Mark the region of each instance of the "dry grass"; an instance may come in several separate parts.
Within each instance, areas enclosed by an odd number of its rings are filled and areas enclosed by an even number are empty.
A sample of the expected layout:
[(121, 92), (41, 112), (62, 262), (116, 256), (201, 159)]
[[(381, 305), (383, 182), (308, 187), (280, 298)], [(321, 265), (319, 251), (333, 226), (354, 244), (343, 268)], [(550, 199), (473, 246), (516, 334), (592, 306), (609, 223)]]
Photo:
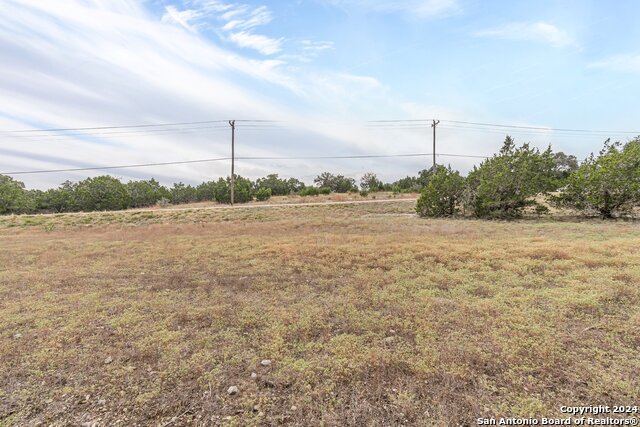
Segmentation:
[[(392, 202), (384, 204), (169, 212), (135, 212), (10, 218), (0, 218), (0, 425), (75, 425), (96, 420), (100, 426), (161, 425), (470, 425), (480, 416), (558, 416), (560, 404), (637, 404), (640, 393), (640, 232), (636, 223), (522, 221), (509, 223), (462, 220), (422, 220), (411, 215), (414, 203)], [(233, 384), (240, 390), (231, 397), (226, 391)], [(272, 359), (272, 366), (260, 366), (261, 359)]]

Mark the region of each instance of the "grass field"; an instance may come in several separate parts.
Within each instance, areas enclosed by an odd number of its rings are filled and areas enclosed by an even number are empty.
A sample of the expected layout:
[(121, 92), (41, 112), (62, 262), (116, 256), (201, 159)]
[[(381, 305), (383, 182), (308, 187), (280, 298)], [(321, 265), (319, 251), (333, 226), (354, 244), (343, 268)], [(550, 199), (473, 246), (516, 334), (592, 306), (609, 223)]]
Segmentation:
[[(284, 425), (313, 426), (472, 425), (479, 416), (560, 416), (560, 405), (640, 405), (640, 226), (634, 222), (524, 220), (510, 223), (469, 220), (428, 220), (415, 217), (413, 202), (395, 201), (377, 204), (105, 213), (0, 218), (0, 426), (21, 425), (173, 426), (186, 425)], [(227, 394), (230, 386), (238, 387), (237, 394)]]

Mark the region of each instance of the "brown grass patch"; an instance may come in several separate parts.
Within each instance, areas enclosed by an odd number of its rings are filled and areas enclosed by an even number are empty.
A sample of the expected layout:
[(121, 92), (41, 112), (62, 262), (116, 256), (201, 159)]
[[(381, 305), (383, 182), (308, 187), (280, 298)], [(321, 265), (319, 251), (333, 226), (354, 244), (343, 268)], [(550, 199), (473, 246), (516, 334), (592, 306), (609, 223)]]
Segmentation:
[[(75, 425), (94, 420), (100, 425), (329, 425), (472, 425), (479, 416), (558, 416), (563, 404), (636, 404), (640, 391), (640, 295), (640, 231), (631, 223), (525, 221), (509, 223), (462, 220), (423, 220), (412, 215), (413, 203), (390, 202), (381, 204), (257, 209), (173, 211), (154, 210), (152, 215), (124, 213), (50, 216), (26, 223), (24, 218), (0, 219), (0, 425)], [(237, 395), (226, 394), (232, 384), (240, 388)], [(273, 361), (268, 367), (259, 364), (264, 358)]]

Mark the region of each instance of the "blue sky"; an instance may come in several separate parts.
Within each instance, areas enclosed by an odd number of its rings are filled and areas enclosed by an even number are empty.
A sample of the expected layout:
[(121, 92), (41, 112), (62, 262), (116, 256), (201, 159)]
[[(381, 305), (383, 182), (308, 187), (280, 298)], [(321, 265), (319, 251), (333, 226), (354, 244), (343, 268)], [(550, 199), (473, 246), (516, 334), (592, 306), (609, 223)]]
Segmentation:
[[(444, 120), (501, 123), (550, 128), (615, 130), (609, 133), (585, 134), (551, 131), (510, 131), (518, 141), (573, 153), (581, 157), (599, 149), (605, 137), (624, 140), (639, 128), (640, 27), (634, 20), (640, 13), (639, 2), (572, 1), (382, 0), (304, 0), (285, 2), (186, 0), (69, 0), (50, 2), (35, 0), (5, 0), (0, 3), (0, 121), (0, 130), (81, 127), (244, 118), (282, 120), (282, 128), (238, 128), (238, 154), (246, 156), (389, 154), (431, 152), (430, 128), (392, 129), (363, 126), (367, 120), (402, 119), (443, 119), (437, 134), (441, 153), (485, 155), (497, 152), (506, 130), (459, 125)], [(157, 162), (228, 156), (228, 129), (222, 127), (179, 132), (30, 135), (0, 132), (0, 171), (10, 171)], [(273, 172), (309, 181), (324, 169), (357, 177), (372, 169), (388, 181), (430, 166), (427, 158), (320, 161), (238, 161), (238, 173), (254, 178)], [(197, 182), (228, 174), (228, 164), (223, 162), (109, 171), (125, 180), (154, 176), (166, 184), (174, 181)], [(42, 188), (100, 173), (78, 172), (20, 176), (29, 186)], [(478, 159), (442, 156), (439, 160), (466, 172)]]

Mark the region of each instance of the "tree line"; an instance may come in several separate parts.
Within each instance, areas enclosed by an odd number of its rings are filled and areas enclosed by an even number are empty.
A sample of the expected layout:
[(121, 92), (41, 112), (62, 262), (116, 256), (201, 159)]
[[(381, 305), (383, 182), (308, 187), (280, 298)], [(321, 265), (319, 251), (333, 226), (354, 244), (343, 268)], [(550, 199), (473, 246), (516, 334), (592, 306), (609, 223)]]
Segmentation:
[[(125, 182), (108, 175), (93, 177), (77, 182), (66, 181), (58, 187), (44, 191), (26, 189), (24, 183), (4, 175), (0, 175), (0, 214), (53, 213), (87, 211), (121, 210), (131, 208), (142, 208), (156, 205), (181, 204), (206, 201), (214, 201), (220, 203), (230, 203), (230, 177), (220, 178), (216, 181), (208, 181), (195, 186), (179, 182), (170, 187), (163, 186), (155, 179)], [(393, 183), (386, 184), (379, 180), (375, 174), (369, 172), (363, 176), (358, 187), (356, 180), (352, 178), (325, 172), (316, 177), (313, 186), (308, 186), (296, 178), (281, 178), (275, 173), (254, 181), (236, 174), (234, 182), (234, 203), (246, 203), (253, 200), (263, 201), (275, 196), (295, 194), (306, 196), (313, 196), (321, 194), (359, 192), (365, 196), (368, 192), (384, 191), (407, 192), (420, 190), (426, 183), (426, 177), (431, 171), (420, 171), (419, 177), (408, 177)]]
[(499, 153), (484, 161), (465, 177), (450, 167), (438, 166), (421, 192), (416, 208), (419, 215), (429, 217), (449, 217), (459, 215), (493, 219), (508, 219), (521, 217), (527, 210), (543, 215), (549, 211), (547, 205), (587, 215), (599, 216), (606, 219), (633, 214), (634, 208), (640, 207), (640, 137), (623, 144), (607, 140), (598, 155), (592, 154), (579, 165), (574, 156), (568, 156), (563, 153), (553, 153), (550, 147), (543, 152), (527, 144), (517, 147), (513, 139), (507, 136)]
[[(354, 178), (328, 172), (321, 173), (314, 180), (314, 185), (308, 186), (296, 178), (281, 178), (275, 173), (254, 181), (241, 176), (235, 176), (234, 199), (235, 203), (244, 203), (254, 200), (263, 201), (275, 196), (295, 194), (306, 196), (335, 193), (360, 192), (364, 197), (370, 192), (387, 191), (396, 193), (420, 192), (416, 209), (419, 215), (431, 217), (472, 216), (480, 218), (510, 219), (520, 217), (528, 210), (540, 214), (549, 212), (544, 200), (553, 206), (608, 218), (627, 215), (640, 203), (640, 138), (624, 144), (607, 141), (598, 155), (591, 155), (580, 164), (574, 156), (548, 149), (542, 152), (526, 143), (518, 148), (513, 139), (507, 136), (500, 151), (477, 166), (465, 177), (450, 167), (440, 166), (419, 171), (416, 176), (408, 176), (391, 183), (384, 183), (373, 173), (366, 173), (358, 184)], [(26, 189), (23, 183), (8, 176), (0, 175), (0, 214), (118, 210), (172, 204), (181, 204), (204, 201), (230, 203), (230, 177), (202, 183), (196, 186), (179, 182), (168, 188), (153, 179), (125, 183), (108, 175), (89, 178), (78, 182), (65, 181), (59, 187), (44, 191)]]

